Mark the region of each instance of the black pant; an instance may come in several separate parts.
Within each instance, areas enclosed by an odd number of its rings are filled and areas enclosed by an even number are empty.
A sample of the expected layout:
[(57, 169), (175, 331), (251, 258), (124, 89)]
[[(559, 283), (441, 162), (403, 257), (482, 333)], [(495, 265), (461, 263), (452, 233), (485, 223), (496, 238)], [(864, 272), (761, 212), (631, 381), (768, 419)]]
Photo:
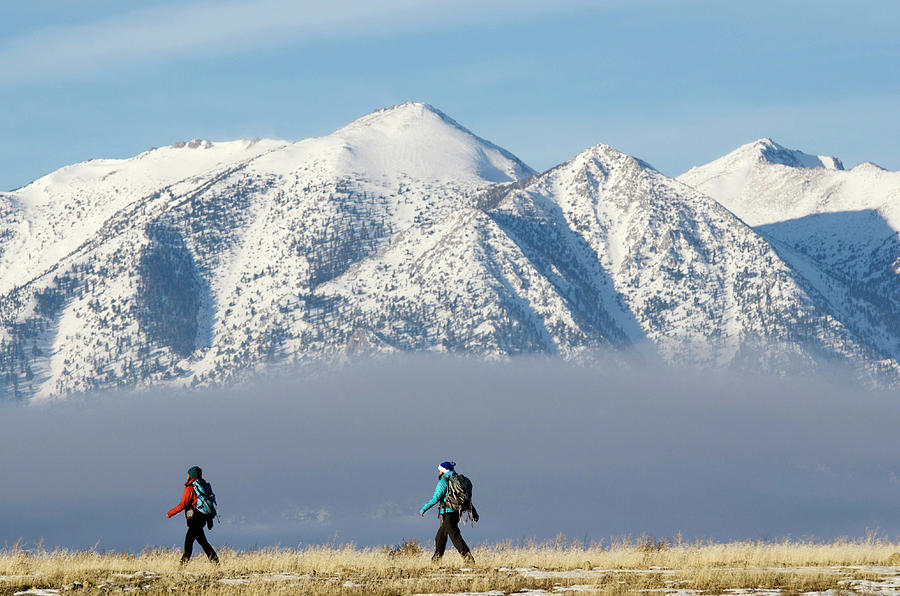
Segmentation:
[(199, 544), (209, 559), (213, 560), (217, 560), (217, 555), (205, 536), (204, 529), (209, 517), (194, 510), (193, 516), (187, 520), (188, 529), (185, 538), (183, 560), (189, 559), (192, 555), (194, 540)]
[(460, 516), (458, 512), (441, 513), (441, 523), (435, 537), (435, 556), (439, 557), (443, 556), (446, 547), (448, 536), (455, 547), (462, 556), (469, 554), (469, 548), (462, 537), (458, 524)]

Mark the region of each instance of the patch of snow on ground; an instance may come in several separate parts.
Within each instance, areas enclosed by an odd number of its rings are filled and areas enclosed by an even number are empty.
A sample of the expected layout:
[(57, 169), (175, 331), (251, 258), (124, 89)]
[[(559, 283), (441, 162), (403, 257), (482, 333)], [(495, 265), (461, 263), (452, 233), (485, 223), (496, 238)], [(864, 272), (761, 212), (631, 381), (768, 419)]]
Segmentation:
[[(426, 593), (410, 595), (411, 596), (504, 596), (507, 594), (503, 591), (495, 590), (494, 591), (482, 592), (470, 592), (448, 593)], [(516, 592), (519, 593), (534, 593), (526, 591), (527, 592)], [(546, 592), (538, 592), (542, 594)]]

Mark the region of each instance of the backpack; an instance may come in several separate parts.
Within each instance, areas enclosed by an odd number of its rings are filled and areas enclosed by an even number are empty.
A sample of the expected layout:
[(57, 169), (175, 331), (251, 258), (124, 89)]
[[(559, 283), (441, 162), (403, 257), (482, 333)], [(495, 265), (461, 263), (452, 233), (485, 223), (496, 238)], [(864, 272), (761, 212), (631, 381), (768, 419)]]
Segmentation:
[(471, 510), (472, 508), (472, 496), (473, 484), (466, 476), (455, 474), (447, 478), (448, 489), (442, 504), (442, 508), (448, 508), (460, 513)]
[(199, 512), (211, 518), (218, 515), (216, 499), (210, 484), (201, 478), (197, 478), (192, 484), (196, 495), (196, 503), (194, 508)]

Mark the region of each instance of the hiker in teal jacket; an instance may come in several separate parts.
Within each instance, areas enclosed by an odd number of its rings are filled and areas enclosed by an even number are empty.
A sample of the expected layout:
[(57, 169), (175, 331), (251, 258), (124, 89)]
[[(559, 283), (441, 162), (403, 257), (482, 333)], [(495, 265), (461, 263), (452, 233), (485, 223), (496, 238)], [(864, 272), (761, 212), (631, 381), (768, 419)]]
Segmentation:
[[(432, 497), (420, 510), (420, 515), (424, 517), (425, 512), (434, 506), (440, 503), (439, 515), (441, 522), (435, 538), (435, 551), (431, 561), (438, 563), (443, 556), (448, 538), (450, 539), (457, 550), (467, 563), (474, 564), (474, 558), (461, 535), (458, 525), (460, 513), (443, 505), (448, 491), (448, 478), (457, 474), (454, 470), (455, 462), (445, 461), (438, 466), (439, 476), (438, 481)], [(478, 521), (478, 514), (473, 510), (473, 520)]]

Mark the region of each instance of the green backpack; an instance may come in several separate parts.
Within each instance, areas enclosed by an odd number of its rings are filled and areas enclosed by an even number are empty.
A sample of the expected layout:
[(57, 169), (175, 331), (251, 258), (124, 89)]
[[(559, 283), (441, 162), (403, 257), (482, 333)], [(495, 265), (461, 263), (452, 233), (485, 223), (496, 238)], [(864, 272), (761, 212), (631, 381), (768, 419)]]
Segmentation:
[(455, 474), (447, 478), (448, 489), (443, 501), (442, 507), (450, 509), (461, 514), (472, 509), (472, 493), (473, 487), (472, 483), (466, 476)]

